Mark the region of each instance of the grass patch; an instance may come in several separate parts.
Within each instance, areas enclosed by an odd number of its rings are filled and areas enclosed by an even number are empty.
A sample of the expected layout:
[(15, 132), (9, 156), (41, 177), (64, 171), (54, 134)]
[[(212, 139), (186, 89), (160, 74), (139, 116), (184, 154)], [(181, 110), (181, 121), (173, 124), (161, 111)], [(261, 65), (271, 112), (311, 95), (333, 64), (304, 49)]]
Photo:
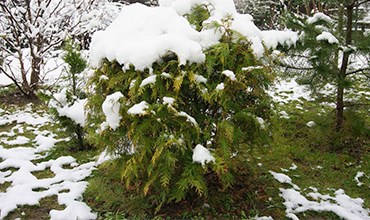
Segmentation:
[(52, 178), (56, 175), (49, 169), (51, 168), (47, 168), (47, 169), (39, 171), (35, 171), (31, 173), (34, 176), (38, 179), (41, 179)]
[(6, 191), (11, 185), (11, 183), (9, 182), (5, 182), (2, 184), (0, 184), (0, 192), (6, 192)]
[(50, 196), (52, 197), (47, 197), (40, 200), (40, 204), (36, 206), (22, 206), (8, 215), (5, 219), (6, 220), (10, 220), (19, 218), (22, 219), (34, 219), (43, 220), (50, 219), (50, 217), (49, 212), (54, 209), (58, 210), (62, 210), (66, 207), (58, 204), (57, 200), (57, 196)]

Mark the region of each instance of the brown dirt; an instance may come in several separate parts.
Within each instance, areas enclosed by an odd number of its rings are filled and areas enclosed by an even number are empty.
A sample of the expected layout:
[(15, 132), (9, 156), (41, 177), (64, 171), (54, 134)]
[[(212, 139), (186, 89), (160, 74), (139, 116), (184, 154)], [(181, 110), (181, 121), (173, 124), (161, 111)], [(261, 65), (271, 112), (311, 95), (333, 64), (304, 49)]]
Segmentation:
[(36, 97), (28, 97), (18, 91), (11, 91), (7, 92), (4, 92), (0, 93), (0, 105), (14, 105), (23, 106), (27, 104), (32, 103), (36, 104), (40, 102), (40, 100)]

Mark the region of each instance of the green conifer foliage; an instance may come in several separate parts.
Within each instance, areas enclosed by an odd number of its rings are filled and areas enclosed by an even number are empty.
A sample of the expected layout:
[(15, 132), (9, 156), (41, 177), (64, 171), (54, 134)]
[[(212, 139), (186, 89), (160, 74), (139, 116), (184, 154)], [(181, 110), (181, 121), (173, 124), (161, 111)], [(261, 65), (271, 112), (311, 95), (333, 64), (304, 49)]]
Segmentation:
[[(245, 158), (253, 146), (261, 146), (268, 143), (268, 122), (272, 114), (269, 96), (265, 92), (273, 79), (273, 75), (270, 68), (255, 57), (249, 42), (238, 34), (228, 29), (220, 42), (204, 51), (206, 58), (205, 63), (180, 65), (176, 54), (169, 54), (153, 65), (152, 70), (138, 71), (132, 67), (124, 72), (118, 63), (106, 60), (91, 79), (90, 85), (94, 90), (89, 94), (88, 109), (88, 125), (90, 141), (103, 149), (107, 148), (111, 152), (121, 155), (127, 163), (122, 171), (122, 179), (128, 189), (141, 193), (149, 199), (159, 210), (162, 205), (171, 202), (177, 202), (193, 196), (208, 198), (208, 187), (218, 187), (223, 190), (232, 187), (239, 170), (247, 166)], [(102, 111), (102, 105), (107, 96), (116, 92), (122, 93), (123, 97), (119, 99), (120, 107), (120, 126), (114, 130), (110, 128), (101, 128), (101, 124), (107, 119)], [(199, 144), (210, 150), (215, 160), (202, 165), (193, 161), (193, 149)], [(143, 114), (135, 115), (128, 114), (128, 110), (134, 105), (143, 101), (147, 102), (149, 107)], [(144, 79), (151, 76), (156, 76), (155, 82), (144, 86), (140, 86)], [(228, 69), (235, 74), (235, 79), (222, 73)], [(173, 98), (173, 104), (164, 103), (164, 97)], [(199, 24), (193, 16), (189, 16), (195, 24)], [(204, 13), (197, 13), (202, 16), (199, 20), (204, 19)], [(219, 28), (228, 26), (220, 23)], [(261, 125), (261, 117), (266, 124)]]
[[(345, 121), (345, 110), (355, 107), (363, 106), (368, 107), (368, 101), (363, 102), (353, 101), (347, 101), (348, 92), (357, 85), (364, 82), (367, 83), (369, 74), (369, 66), (367, 60), (369, 60), (369, 40), (365, 31), (358, 29), (366, 11), (359, 11), (359, 7), (365, 10), (364, 5), (368, 2), (355, 0), (348, 1), (344, 0), (336, 1), (328, 0), (323, 2), (327, 3), (331, 13), (330, 17), (321, 13), (318, 13), (309, 18), (300, 14), (288, 13), (286, 23), (288, 27), (301, 32), (301, 36), (295, 48), (290, 48), (287, 52), (292, 59), (302, 61), (302, 63), (294, 62), (290, 62), (285, 66), (299, 79), (302, 84), (306, 84), (310, 86), (314, 95), (318, 96), (320, 101), (330, 102), (334, 102), (336, 106), (336, 114), (335, 131), (339, 133), (343, 131)], [(323, 95), (319, 91), (329, 84), (335, 87), (335, 94)]]
[(58, 112), (57, 108), (62, 108), (65, 106), (71, 106), (77, 101), (86, 97), (86, 95), (81, 85), (80, 86), (81, 80), (80, 74), (86, 69), (87, 65), (86, 60), (82, 57), (81, 53), (77, 44), (70, 39), (65, 41), (63, 49), (64, 51), (63, 59), (67, 65), (66, 71), (67, 73), (67, 79), (70, 83), (71, 86), (66, 88), (61, 88), (65, 90), (65, 95), (67, 100), (66, 103), (62, 103), (54, 98), (50, 101), (51, 110), (61, 125), (67, 129), (67, 131), (72, 131), (74, 137), (76, 141), (77, 147), (72, 147), (71, 151), (72, 150), (84, 150), (88, 148), (84, 140), (85, 134), (83, 126), (72, 119), (66, 116), (61, 116)]

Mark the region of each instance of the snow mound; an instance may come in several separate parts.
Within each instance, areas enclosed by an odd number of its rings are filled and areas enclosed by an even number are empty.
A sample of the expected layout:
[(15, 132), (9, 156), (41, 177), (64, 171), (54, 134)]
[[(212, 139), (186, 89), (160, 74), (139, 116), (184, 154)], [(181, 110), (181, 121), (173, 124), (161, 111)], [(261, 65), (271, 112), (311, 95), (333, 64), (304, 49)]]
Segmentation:
[(164, 7), (148, 7), (141, 4), (133, 4), (128, 6), (123, 7), (121, 14), (105, 31), (99, 31), (94, 34), (92, 38), (90, 57), (91, 64), (98, 68), (102, 59), (106, 58), (111, 61), (115, 60), (127, 69), (132, 65), (138, 70), (143, 70), (146, 68), (150, 68), (152, 64), (170, 53), (175, 53), (178, 57), (181, 64), (186, 64), (187, 61), (197, 63), (205, 61), (205, 56), (202, 51), (202, 46), (198, 43), (199, 33), (193, 29), (185, 18), (178, 15), (174, 10)]
[(121, 92), (117, 92), (110, 95), (108, 95), (102, 105), (103, 113), (104, 113), (106, 117), (106, 121), (105, 123), (111, 127), (114, 130), (119, 127), (120, 121), (122, 117), (121, 117), (119, 113), (120, 107), (119, 99), (123, 97), (122, 93)]
[(127, 112), (127, 113), (131, 115), (135, 115), (146, 114), (146, 111), (145, 110), (149, 108), (149, 106), (147, 102), (143, 101), (141, 102), (137, 104), (136, 104), (130, 108)]
[(161, 0), (158, 7), (148, 7), (141, 4), (134, 4), (123, 7), (121, 14), (105, 31), (99, 31), (93, 34), (90, 49), (90, 62), (94, 67), (99, 68), (102, 60), (106, 58), (110, 61), (116, 61), (123, 66), (124, 70), (130, 69), (131, 64), (137, 70), (142, 71), (147, 68), (151, 69), (153, 62), (160, 62), (165, 55), (176, 54), (179, 60), (181, 66), (188, 62), (193, 63), (201, 63), (205, 61), (205, 55), (202, 51), (219, 42), (225, 30), (217, 29), (208, 27), (200, 31), (195, 30), (183, 16), (190, 13), (193, 7), (197, 5), (205, 5), (210, 12), (210, 17), (202, 24), (206, 26), (212, 22), (216, 22), (221, 24), (227, 19), (230, 23), (230, 29), (239, 32), (251, 42), (251, 46), (257, 57), (263, 56), (265, 49), (264, 44), (270, 48), (274, 48), (279, 44), (293, 45), (298, 39), (297, 33), (292, 31), (262, 31), (255, 26), (252, 15), (246, 14), (239, 14), (236, 10), (234, 2), (230, 0)]
[(331, 18), (323, 13), (320, 12), (315, 14), (314, 15), (313, 17), (309, 17), (307, 20), (308, 23), (311, 24), (315, 23), (321, 20), (321, 21), (325, 21), (329, 23), (331, 23), (334, 21)]
[(146, 78), (141, 82), (140, 87), (143, 87), (149, 84), (154, 84), (156, 82), (156, 78), (157, 76), (155, 75), (151, 75), (153, 76), (150, 76)]
[(215, 158), (214, 158), (209, 150), (203, 146), (199, 144), (194, 148), (193, 153), (193, 157), (192, 155), (193, 162), (199, 163), (203, 166), (207, 163), (211, 162), (215, 162)]
[(329, 32), (323, 31), (321, 34), (316, 37), (316, 40), (321, 41), (326, 41), (331, 44), (339, 44), (339, 42), (337, 38), (332, 34)]
[(87, 99), (77, 99), (71, 106), (67, 106), (67, 105), (61, 108), (57, 108), (57, 111), (60, 116), (65, 116), (71, 119), (77, 124), (78, 124), (83, 127), (85, 124), (86, 119), (86, 115), (84, 109), (84, 107), (87, 101)]
[(233, 72), (229, 70), (226, 70), (222, 72), (222, 74), (228, 77), (231, 81), (235, 81), (236, 79), (234, 72)]

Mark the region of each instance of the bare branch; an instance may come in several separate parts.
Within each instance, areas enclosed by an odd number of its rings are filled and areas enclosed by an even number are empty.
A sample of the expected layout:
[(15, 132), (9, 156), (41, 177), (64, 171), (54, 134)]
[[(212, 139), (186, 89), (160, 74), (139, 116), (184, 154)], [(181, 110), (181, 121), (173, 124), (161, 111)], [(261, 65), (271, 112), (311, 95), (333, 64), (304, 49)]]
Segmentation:
[(4, 73), (16, 86), (21, 92), (23, 94), (27, 96), (28, 94), (24, 91), (22, 87), (19, 83), (15, 78), (8, 74), (2, 66), (0, 66), (0, 72)]

